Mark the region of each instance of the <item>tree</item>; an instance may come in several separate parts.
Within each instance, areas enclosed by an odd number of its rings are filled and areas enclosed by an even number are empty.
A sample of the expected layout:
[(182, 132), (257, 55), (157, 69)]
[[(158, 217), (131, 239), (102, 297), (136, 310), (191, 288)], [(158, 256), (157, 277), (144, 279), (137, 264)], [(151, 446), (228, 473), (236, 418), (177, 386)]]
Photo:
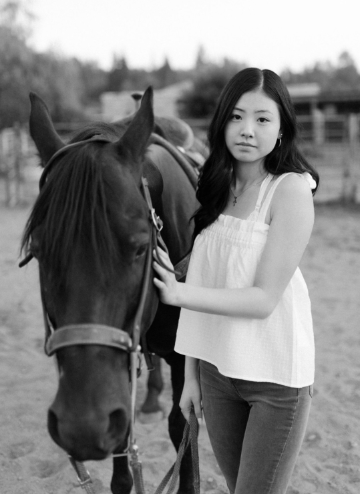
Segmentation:
[(244, 65), (225, 58), (221, 66), (211, 63), (207, 64), (194, 74), (193, 87), (189, 90), (185, 92), (179, 101), (179, 111), (182, 117), (199, 118), (206, 118), (212, 115), (215, 109), (219, 97), (222, 90), (231, 77), (244, 67)]
[(6, 127), (12, 126), (15, 122), (23, 123), (27, 121), (29, 107), (28, 100), (28, 90), (31, 79), (32, 65), (32, 61), (33, 57), (31, 52), (24, 41), (15, 34), (12, 30), (5, 26), (0, 26), (0, 129)]
[(197, 56), (196, 55), (195, 70), (197, 70), (198, 71), (203, 69), (206, 65), (207, 63), (206, 59), (206, 55), (204, 47), (201, 44), (198, 49)]
[(35, 18), (32, 12), (28, 9), (26, 0), (0, 0), (0, 25), (5, 26), (15, 35), (23, 40), (28, 38), (32, 31), (32, 24)]
[(124, 89), (125, 84), (129, 77), (130, 70), (129, 69), (125, 57), (119, 57), (114, 56), (112, 69), (109, 71), (108, 77), (107, 90), (110, 91), (118, 92)]
[(93, 104), (98, 102), (100, 94), (106, 90), (108, 79), (108, 72), (98, 67), (96, 63), (92, 62), (88, 62), (82, 63), (77, 60), (78, 67), (80, 74), (82, 90), (81, 100), (84, 105)]
[(172, 84), (177, 81), (176, 73), (177, 72), (173, 71), (167, 58), (165, 58), (164, 64), (160, 68), (153, 71), (154, 81), (154, 87), (158, 88), (162, 88)]
[(317, 62), (311, 67), (305, 68), (302, 72), (296, 73), (288, 69), (287, 69), (280, 75), (287, 84), (317, 82), (323, 91), (346, 90), (358, 90), (360, 86), (360, 76), (353, 58), (347, 51), (340, 53), (336, 66), (328, 61), (324, 62)]
[(356, 67), (355, 61), (347, 51), (343, 51), (339, 56), (337, 66), (333, 73), (330, 84), (329, 85), (329, 89), (349, 89), (359, 89), (360, 85), (360, 76)]

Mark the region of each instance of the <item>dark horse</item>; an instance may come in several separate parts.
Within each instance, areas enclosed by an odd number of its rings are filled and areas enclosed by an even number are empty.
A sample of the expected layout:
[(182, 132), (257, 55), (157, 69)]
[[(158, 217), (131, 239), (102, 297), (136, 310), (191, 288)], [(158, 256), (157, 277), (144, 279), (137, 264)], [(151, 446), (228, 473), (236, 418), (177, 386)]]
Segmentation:
[[(140, 109), (122, 135), (119, 126), (101, 123), (90, 125), (81, 130), (71, 143), (83, 141), (81, 145), (69, 146), (61, 152), (65, 145), (54, 129), (46, 104), (36, 94), (31, 94), (30, 132), (39, 152), (43, 166), (52, 158), (51, 165), (45, 168), (41, 190), (26, 226), (22, 246), (39, 261), (41, 293), (47, 322), (56, 331), (68, 326), (97, 327), (98, 334), (106, 327), (116, 328), (130, 334), (143, 287), (152, 229), (142, 184), (142, 176), (147, 179), (153, 206), (163, 221), (162, 235), (174, 265), (190, 251), (192, 230), (188, 222), (196, 207), (194, 188), (185, 173), (167, 149), (152, 143), (154, 123), (152, 104), (152, 90), (148, 89), (144, 95)], [(54, 401), (48, 410), (48, 430), (54, 441), (78, 461), (103, 459), (112, 453), (122, 452), (127, 446), (130, 418), (129, 356), (125, 351), (100, 344), (82, 344), (77, 341), (56, 351), (59, 373), (59, 385)], [(164, 359), (170, 365), (173, 393), (173, 405), (169, 418), (169, 433), (175, 448), (179, 448), (185, 423), (179, 405), (184, 378), (184, 357), (173, 351), (180, 309), (161, 304), (152, 282), (153, 272), (151, 267), (150, 281), (145, 294), (141, 333), (145, 334), (149, 350)], [(114, 494), (128, 494), (133, 484), (126, 457), (115, 458), (111, 489)], [(182, 462), (178, 494), (193, 494), (190, 451)]]

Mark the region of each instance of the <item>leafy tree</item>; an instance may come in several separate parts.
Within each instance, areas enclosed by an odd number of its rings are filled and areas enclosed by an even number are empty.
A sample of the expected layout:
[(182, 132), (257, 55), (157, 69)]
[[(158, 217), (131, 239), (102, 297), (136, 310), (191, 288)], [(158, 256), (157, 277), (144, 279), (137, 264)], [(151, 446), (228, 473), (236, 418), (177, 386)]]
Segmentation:
[(34, 16), (27, 6), (27, 0), (0, 0), (0, 25), (5, 26), (13, 32), (19, 39), (26, 40), (32, 32), (32, 24), (34, 20)]
[(358, 71), (354, 60), (348, 52), (344, 50), (340, 55), (338, 59), (338, 63), (332, 75), (330, 83), (328, 89), (350, 89), (360, 89), (360, 76)]
[(16, 122), (23, 123), (27, 121), (29, 111), (28, 98), (28, 89), (31, 79), (33, 55), (23, 40), (16, 35), (12, 30), (5, 26), (0, 26), (0, 129), (6, 127), (11, 126)]
[(33, 62), (33, 76), (29, 88), (37, 93), (46, 101), (54, 120), (64, 122), (69, 121), (84, 120), (85, 117), (83, 109), (82, 98), (83, 93), (82, 76), (78, 61), (75, 59), (65, 59), (56, 55), (57, 54), (49, 52), (47, 53), (34, 53)]
[(193, 79), (193, 87), (184, 93), (178, 103), (181, 116), (191, 118), (206, 118), (212, 115), (215, 109), (218, 99), (223, 88), (233, 75), (243, 68), (244, 65), (225, 58), (221, 66), (211, 63), (201, 66), (200, 70), (195, 71)]
[(125, 57), (118, 58), (114, 55), (113, 66), (108, 75), (107, 91), (112, 91), (117, 92), (123, 90), (126, 82), (129, 78), (130, 71), (127, 64)]
[(323, 91), (344, 90), (352, 90), (360, 88), (360, 75), (353, 59), (349, 53), (345, 51), (339, 57), (336, 65), (334, 65), (329, 62), (317, 62), (311, 67), (306, 68), (301, 72), (297, 73), (287, 69), (281, 74), (284, 80), (288, 84), (317, 82)]
[(154, 76), (154, 82), (153, 84), (155, 88), (162, 88), (170, 85), (178, 81), (177, 75), (175, 71), (173, 71), (167, 58), (166, 58), (163, 65), (158, 69), (154, 70), (152, 75)]
[(23, 1), (8, 1), (0, 3), (0, 10), (2, 14), (0, 24), (0, 128), (13, 126), (17, 122), (23, 124), (27, 123), (29, 114), (29, 91), (36, 91), (47, 101), (55, 120), (67, 121), (84, 118), (84, 113), (82, 109), (83, 83), (83, 76), (78, 63), (75, 59), (63, 59), (51, 53), (41, 54), (34, 52), (28, 45), (27, 41), (30, 30), (30, 14), (23, 7)]
[(88, 62), (82, 63), (77, 60), (78, 67), (80, 74), (81, 83), (82, 91), (81, 102), (85, 105), (93, 104), (99, 101), (100, 94), (104, 92), (106, 88), (108, 76), (108, 72), (98, 67), (98, 65), (94, 62)]

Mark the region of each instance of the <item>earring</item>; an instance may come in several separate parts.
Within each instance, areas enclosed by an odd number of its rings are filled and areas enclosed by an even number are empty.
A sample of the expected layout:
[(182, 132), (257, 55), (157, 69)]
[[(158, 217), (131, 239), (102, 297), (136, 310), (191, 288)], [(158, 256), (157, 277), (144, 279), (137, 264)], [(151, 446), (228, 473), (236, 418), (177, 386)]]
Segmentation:
[(280, 134), (278, 140), (279, 138), (279, 142), (278, 147), (282, 146), (281, 145), (281, 142), (282, 134)]

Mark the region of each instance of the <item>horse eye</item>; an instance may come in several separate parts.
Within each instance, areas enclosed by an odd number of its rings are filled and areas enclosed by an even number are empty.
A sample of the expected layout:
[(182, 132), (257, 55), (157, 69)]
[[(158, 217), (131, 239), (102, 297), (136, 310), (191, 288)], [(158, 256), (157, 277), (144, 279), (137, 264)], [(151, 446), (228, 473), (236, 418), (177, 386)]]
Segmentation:
[(137, 250), (136, 249), (135, 258), (137, 259), (143, 256), (147, 252), (148, 246), (147, 244), (142, 244), (144, 245), (139, 246)]

